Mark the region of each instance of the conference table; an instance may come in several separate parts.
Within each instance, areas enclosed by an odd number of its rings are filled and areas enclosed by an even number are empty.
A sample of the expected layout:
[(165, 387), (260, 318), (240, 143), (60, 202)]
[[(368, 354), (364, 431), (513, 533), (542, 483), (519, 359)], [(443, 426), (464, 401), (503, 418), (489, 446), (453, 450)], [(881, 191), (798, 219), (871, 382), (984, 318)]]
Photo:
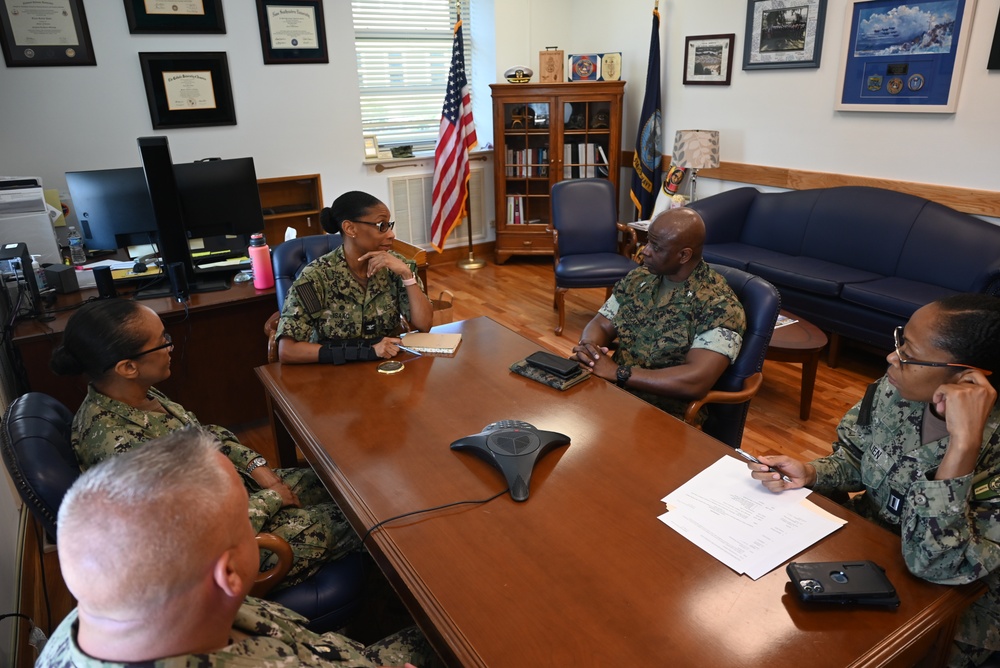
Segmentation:
[(538, 349), (538, 345), (483, 316), (433, 329), (463, 334), (455, 356), (407, 359), (401, 373), (379, 374), (376, 362), (338, 366), (270, 364), (256, 369), (267, 396), (281, 464), (294, 464), (298, 446), (360, 534), (389, 517), (457, 502), (488, 499), (507, 488), (501, 473), (470, 453), (450, 450), (450, 443), (498, 420), (515, 419), (570, 436), (572, 442), (541, 457), (533, 473), (528, 500), (516, 503), (506, 492), (486, 503), (452, 506), (391, 521), (371, 533), (365, 545), (446, 664), (469, 666), (856, 666), (937, 664), (960, 612), (985, 590), (981, 584), (942, 587), (908, 574), (897, 537), (815, 493), (809, 499), (849, 522), (796, 557), (795, 561), (872, 560), (884, 567), (902, 602), (897, 610), (802, 603), (794, 595), (782, 565), (757, 581), (735, 573), (656, 519), (665, 510), (661, 498), (733, 450), (606, 381), (593, 377), (563, 392), (509, 372), (508, 366)]

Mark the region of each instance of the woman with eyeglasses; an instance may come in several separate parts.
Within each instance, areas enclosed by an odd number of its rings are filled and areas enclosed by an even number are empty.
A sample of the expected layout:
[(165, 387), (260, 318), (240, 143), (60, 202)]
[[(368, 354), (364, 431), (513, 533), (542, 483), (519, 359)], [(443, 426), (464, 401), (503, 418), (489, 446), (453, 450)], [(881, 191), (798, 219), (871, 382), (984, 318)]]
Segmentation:
[(895, 330), (895, 350), (888, 355), (889, 370), (841, 420), (831, 455), (806, 464), (786, 456), (760, 456), (763, 466), (751, 463), (752, 476), (773, 492), (804, 487), (829, 495), (858, 492), (844, 505), (901, 536), (903, 556), (910, 571), (918, 577), (942, 584), (959, 584), (984, 579), (989, 589), (960, 619), (948, 665), (978, 666), (1000, 650), (1000, 415), (996, 386), (1000, 376), (1000, 298), (982, 294), (960, 294), (928, 304), (915, 312), (905, 327)]
[(428, 331), (432, 323), (432, 305), (422, 290), (414, 262), (392, 251), (394, 223), (385, 204), (367, 193), (352, 191), (342, 195), (321, 213), (321, 224), (328, 233), (342, 233), (343, 245), (307, 265), (287, 293), (276, 333), (280, 361), (284, 363), (342, 363), (390, 358), (399, 353), (400, 315), (419, 331)]
[[(60, 375), (85, 375), (89, 378), (88, 393), (73, 420), (71, 441), (82, 471), (106, 459), (128, 451), (148, 441), (186, 427), (200, 427), (220, 439), (220, 450), (233, 463), (249, 494), (249, 515), (255, 531), (277, 534), (289, 542), (295, 559), (291, 570), (279, 587), (293, 585), (312, 575), (320, 565), (360, 549), (360, 540), (311, 468), (272, 470), (261, 455), (240, 443), (232, 431), (216, 425), (201, 425), (195, 415), (153, 387), (170, 376), (171, 353), (174, 344), (157, 314), (144, 305), (125, 299), (109, 299), (86, 303), (67, 321), (62, 344), (54, 350), (49, 366)], [(261, 561), (262, 570), (273, 566), (276, 558), (269, 554)]]

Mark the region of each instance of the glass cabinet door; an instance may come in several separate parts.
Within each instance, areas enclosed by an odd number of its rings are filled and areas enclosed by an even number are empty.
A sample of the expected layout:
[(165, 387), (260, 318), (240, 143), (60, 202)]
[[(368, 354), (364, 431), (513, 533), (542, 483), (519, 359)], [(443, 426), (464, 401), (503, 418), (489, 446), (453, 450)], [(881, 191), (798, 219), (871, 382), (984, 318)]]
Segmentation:
[(563, 102), (562, 107), (563, 138), (562, 179), (581, 178), (608, 178), (611, 131), (611, 101), (583, 101)]
[(507, 208), (505, 220), (507, 225), (524, 225), (547, 224), (549, 220), (549, 207), (550, 151), (550, 104), (546, 102), (528, 101), (503, 103), (503, 116), (505, 140), (504, 177), (506, 182)]

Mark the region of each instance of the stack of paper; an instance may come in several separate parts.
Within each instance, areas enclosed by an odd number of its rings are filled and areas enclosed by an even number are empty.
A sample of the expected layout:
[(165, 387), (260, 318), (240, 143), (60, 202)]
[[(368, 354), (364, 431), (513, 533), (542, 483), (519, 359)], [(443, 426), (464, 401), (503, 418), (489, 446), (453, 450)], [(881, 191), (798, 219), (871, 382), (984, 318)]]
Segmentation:
[(811, 490), (799, 489), (775, 494), (766, 490), (760, 482), (752, 478), (745, 462), (729, 456), (725, 456), (663, 499), (669, 511), (658, 518), (699, 547), (737, 572), (747, 574), (755, 581), (847, 522), (828, 513), (806, 499)]

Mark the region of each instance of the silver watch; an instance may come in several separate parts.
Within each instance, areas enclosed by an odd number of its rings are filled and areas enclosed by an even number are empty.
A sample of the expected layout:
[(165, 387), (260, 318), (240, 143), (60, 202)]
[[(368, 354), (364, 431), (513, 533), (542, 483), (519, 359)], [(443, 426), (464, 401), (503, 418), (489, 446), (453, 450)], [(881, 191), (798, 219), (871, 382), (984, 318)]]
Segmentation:
[(262, 456), (258, 456), (249, 462), (246, 468), (246, 473), (250, 474), (256, 469), (262, 466), (267, 466), (267, 460)]

